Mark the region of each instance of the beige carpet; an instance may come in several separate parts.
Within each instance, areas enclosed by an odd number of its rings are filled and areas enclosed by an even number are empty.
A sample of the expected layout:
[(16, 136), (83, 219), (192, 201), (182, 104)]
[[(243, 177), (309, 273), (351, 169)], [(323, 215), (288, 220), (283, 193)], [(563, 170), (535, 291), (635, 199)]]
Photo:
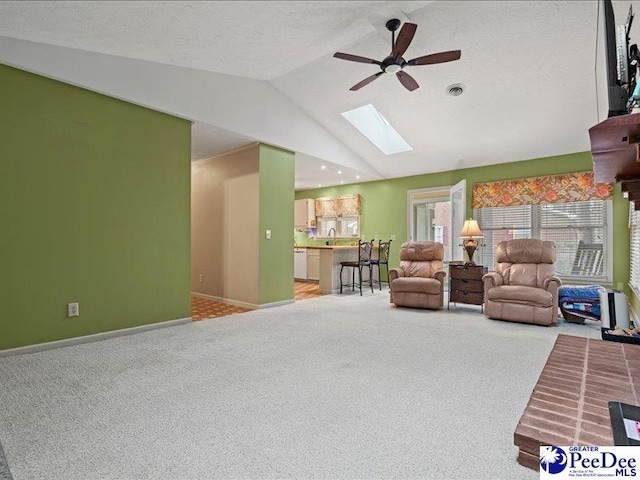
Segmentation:
[(539, 474), (517, 464), (513, 431), (558, 334), (598, 337), (598, 326), (567, 324), (550, 328), (488, 320), (473, 306), (435, 312), (394, 308), (388, 302), (388, 291), (362, 295), (328, 295), (292, 304), (39, 353), (0, 358), (0, 438), (14, 479), (164, 479), (355, 479), (537, 479)]

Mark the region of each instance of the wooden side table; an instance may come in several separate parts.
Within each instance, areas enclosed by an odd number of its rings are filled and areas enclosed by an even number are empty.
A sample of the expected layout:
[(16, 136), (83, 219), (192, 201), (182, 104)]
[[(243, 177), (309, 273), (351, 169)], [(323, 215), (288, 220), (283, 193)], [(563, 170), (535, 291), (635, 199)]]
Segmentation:
[(449, 287), (448, 310), (450, 302), (457, 303), (462, 303), (480, 305), (483, 312), (484, 294), (484, 285), (481, 277), (488, 272), (487, 266), (477, 265), (449, 264)]

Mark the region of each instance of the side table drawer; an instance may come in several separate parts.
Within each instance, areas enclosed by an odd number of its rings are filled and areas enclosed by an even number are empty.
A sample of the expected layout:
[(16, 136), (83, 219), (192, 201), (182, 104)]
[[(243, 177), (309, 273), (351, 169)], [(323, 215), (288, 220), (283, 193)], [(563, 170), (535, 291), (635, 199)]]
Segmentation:
[(451, 290), (450, 295), (449, 302), (458, 302), (465, 303), (469, 304), (482, 305), (484, 300), (484, 296), (483, 292), (470, 292), (459, 290)]
[(450, 281), (450, 288), (452, 291), (459, 290), (471, 293), (484, 293), (484, 286), (482, 280), (471, 280), (456, 278), (452, 278)]
[(480, 280), (486, 271), (485, 267), (479, 266), (452, 266), (450, 270), (450, 275), (452, 279), (454, 278), (476, 280)]

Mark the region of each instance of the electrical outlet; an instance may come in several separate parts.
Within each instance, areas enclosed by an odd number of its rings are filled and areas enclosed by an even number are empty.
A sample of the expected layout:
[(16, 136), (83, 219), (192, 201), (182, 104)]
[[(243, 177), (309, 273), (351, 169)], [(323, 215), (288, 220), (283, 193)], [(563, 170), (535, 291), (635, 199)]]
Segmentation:
[(271, 230), (266, 230), (265, 233), (265, 238), (268, 240), (272, 239), (271, 238)]
[(79, 316), (79, 303), (68, 303), (68, 317), (72, 317)]
[(375, 234), (374, 236), (374, 240), (377, 241), (381, 238), (380, 237), (379, 234)]
[(199, 276), (199, 282), (202, 283), (203, 283), (203, 276), (202, 272)]
[(391, 235), (390, 239), (393, 241), (397, 240), (396, 239), (396, 235)]

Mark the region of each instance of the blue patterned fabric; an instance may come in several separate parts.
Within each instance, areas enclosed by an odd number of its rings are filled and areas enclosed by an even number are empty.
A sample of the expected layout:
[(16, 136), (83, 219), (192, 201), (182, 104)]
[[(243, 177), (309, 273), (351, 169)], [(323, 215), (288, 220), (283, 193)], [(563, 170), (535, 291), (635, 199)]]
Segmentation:
[(588, 286), (561, 286), (558, 291), (560, 307), (563, 310), (570, 312), (588, 313), (591, 316), (600, 319), (601, 315), (600, 300), (599, 292), (601, 287), (598, 285), (592, 285)]

